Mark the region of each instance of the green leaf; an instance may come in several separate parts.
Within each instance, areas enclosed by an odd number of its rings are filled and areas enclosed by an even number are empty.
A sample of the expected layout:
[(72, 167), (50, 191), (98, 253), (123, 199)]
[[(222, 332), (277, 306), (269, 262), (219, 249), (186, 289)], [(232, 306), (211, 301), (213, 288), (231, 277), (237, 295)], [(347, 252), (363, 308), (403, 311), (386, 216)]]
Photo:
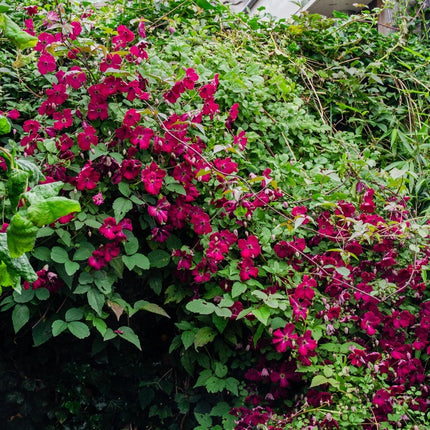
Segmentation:
[(117, 222), (121, 221), (124, 217), (133, 207), (133, 203), (129, 199), (122, 197), (118, 197), (113, 203), (113, 205), (114, 215)]
[(191, 312), (200, 314), (204, 315), (208, 315), (214, 313), (216, 308), (216, 306), (212, 303), (206, 301), (202, 299), (197, 299), (190, 302), (186, 305), (186, 309)]
[(46, 288), (39, 288), (35, 290), (35, 296), (36, 296), (38, 300), (47, 300), (50, 296), (50, 291)]
[(63, 187), (63, 182), (57, 181), (51, 183), (38, 185), (34, 186), (31, 190), (23, 194), (23, 196), (29, 203), (31, 205), (39, 201), (42, 201), (49, 198), (57, 196), (60, 191)]
[(52, 324), (50, 320), (42, 320), (38, 322), (38, 324), (33, 328), (32, 333), (32, 334), (34, 345), (36, 347), (41, 345), (48, 341), (52, 336), (52, 328), (51, 326)]
[(2, 24), (4, 37), (11, 41), (16, 47), (22, 50), (28, 48), (36, 46), (38, 39), (35, 37), (22, 30), (11, 18), (4, 14), (0, 14), (0, 23)]
[(215, 370), (215, 375), (220, 378), (224, 378), (227, 374), (228, 373), (228, 369), (226, 365), (225, 365), (220, 362), (216, 362), (214, 372)]
[(68, 324), (65, 321), (61, 320), (57, 320), (52, 323), (52, 334), (55, 338), (57, 336), (68, 328)]
[(76, 308), (71, 308), (66, 312), (65, 317), (66, 321), (69, 322), (75, 321), (79, 320), (83, 318), (84, 314), (83, 310), (80, 308), (78, 308), (74, 307)]
[(122, 258), (123, 263), (124, 263), (129, 270), (131, 270), (136, 266), (144, 270), (148, 270), (150, 267), (150, 260), (145, 255), (138, 253), (131, 256), (123, 255)]
[(103, 319), (94, 317), (92, 320), (92, 322), (94, 326), (99, 332), (102, 335), (100, 336), (105, 336), (107, 329), (107, 325), (105, 321)]
[(12, 313), (12, 320), (15, 333), (17, 333), (29, 320), (30, 315), (28, 306), (24, 305), (17, 304), (14, 308), (13, 312)]
[(88, 260), (95, 248), (90, 242), (82, 242), (79, 247), (76, 251), (73, 256), (73, 261), (79, 261)]
[(19, 257), (26, 252), (30, 251), (34, 248), (36, 236), (38, 230), (29, 219), (23, 217), (17, 212), (12, 218), (9, 226), (7, 229), (7, 246), (10, 252), (10, 256), (14, 258)]
[(208, 392), (210, 393), (214, 393), (223, 391), (225, 387), (225, 380), (218, 378), (215, 376), (211, 376), (205, 383), (205, 387)]
[(167, 185), (166, 186), (167, 190), (174, 192), (181, 195), (186, 195), (186, 192), (183, 186), (184, 185), (182, 185), (178, 183), (172, 183)]
[(21, 170), (13, 170), (11, 173), (7, 182), (7, 186), (8, 196), (11, 203), (12, 210), (15, 211), (21, 197), (21, 194), (25, 192), (28, 184), (29, 173)]
[(324, 384), (328, 382), (327, 378), (323, 375), (317, 375), (313, 377), (310, 386), (310, 388), (316, 387)]
[(34, 282), (38, 278), (36, 273), (32, 267), (26, 255), (22, 255), (17, 258), (12, 258), (9, 251), (7, 243), (7, 235), (4, 233), (0, 233), (0, 261), (3, 261), (6, 265), (9, 273), (12, 275), (17, 274), (15, 275), (20, 276), (29, 282)]
[(158, 250), (151, 251), (148, 255), (151, 267), (156, 268), (163, 268), (167, 266), (169, 264), (170, 260), (170, 255), (167, 251), (156, 249)]
[(51, 197), (45, 200), (32, 203), (27, 211), (27, 215), (30, 221), (32, 221), (34, 225), (40, 227), (47, 224), (51, 224), (59, 218), (74, 212), (79, 212), (81, 209), (79, 202), (63, 197)]
[(246, 285), (239, 282), (235, 282), (232, 287), (231, 296), (233, 298), (234, 298), (241, 295), (242, 294), (247, 290), (247, 286)]
[(105, 298), (104, 294), (100, 293), (97, 289), (93, 288), (87, 292), (87, 298), (88, 302), (92, 309), (94, 309), (98, 315), (101, 315), (103, 306), (105, 302)]
[(85, 323), (78, 321), (71, 321), (73, 322), (69, 322), (67, 328), (68, 326), (69, 331), (76, 337), (80, 339), (86, 338), (90, 335), (90, 331), (88, 327)]
[(8, 119), (2, 115), (0, 115), (0, 135), (8, 134), (11, 130), (11, 125)]
[(67, 251), (63, 248), (56, 246), (54, 246), (51, 251), (51, 258), (54, 262), (59, 263), (64, 263), (68, 261), (69, 261), (69, 257)]
[(196, 333), (193, 331), (184, 331), (181, 335), (181, 339), (185, 349), (188, 349), (194, 342), (195, 337)]
[(205, 345), (213, 341), (217, 333), (215, 330), (210, 327), (203, 327), (198, 330), (198, 331), (195, 336), (194, 345), (196, 349)]
[(139, 247), (139, 242), (137, 238), (133, 236), (128, 241), (124, 243), (124, 248), (125, 252), (129, 255), (133, 255), (134, 254), (138, 251)]
[(70, 261), (66, 261), (65, 264), (65, 268), (67, 275), (72, 276), (79, 270), (80, 266), (78, 263)]
[(144, 300), (139, 300), (139, 301), (135, 303), (133, 308), (135, 311), (142, 310), (146, 311), (170, 318), (170, 317), (164, 309), (158, 305), (157, 304), (148, 302)]
[(239, 381), (236, 379), (232, 377), (230, 377), (225, 380), (225, 389), (229, 391), (235, 395), (236, 396), (238, 396), (238, 391)]
[(31, 289), (25, 290), (24, 289), (19, 293), (16, 289), (13, 293), (13, 297), (15, 302), (18, 303), (27, 303), (31, 301), (34, 297), (35, 293), (35, 290)]
[(218, 402), (211, 410), (210, 415), (213, 416), (219, 416), (224, 417), (222, 416), (228, 415), (231, 409), (231, 405), (225, 402)]
[(263, 325), (267, 326), (268, 320), (271, 314), (270, 308), (265, 305), (263, 305), (258, 308), (253, 310), (252, 309), (252, 313)]
[(139, 350), (142, 350), (141, 347), (140, 341), (138, 337), (135, 333), (131, 328), (126, 326), (123, 326), (118, 329), (123, 332), (118, 334), (120, 335), (119, 336), (136, 346)]
[(194, 0), (195, 3), (201, 8), (205, 10), (208, 10), (215, 9), (217, 8), (206, 0)]

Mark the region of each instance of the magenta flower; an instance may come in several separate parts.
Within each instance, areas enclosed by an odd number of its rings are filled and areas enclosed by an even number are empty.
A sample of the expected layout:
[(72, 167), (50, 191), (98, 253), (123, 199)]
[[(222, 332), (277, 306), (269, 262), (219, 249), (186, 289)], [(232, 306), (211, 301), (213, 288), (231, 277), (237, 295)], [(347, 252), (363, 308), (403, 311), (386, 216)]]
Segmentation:
[(104, 199), (102, 193), (100, 192), (98, 193), (92, 197), (93, 203), (98, 206), (102, 205), (104, 203)]
[(53, 115), (53, 119), (57, 121), (53, 123), (56, 130), (62, 130), (63, 128), (67, 128), (73, 125), (73, 118), (72, 114), (71, 109), (65, 109), (61, 112), (55, 112)]
[(100, 179), (100, 175), (92, 166), (87, 164), (81, 171), (77, 176), (76, 185), (77, 189), (82, 191), (86, 189), (89, 190), (96, 188)]
[(128, 127), (132, 127), (133, 126), (140, 121), (141, 115), (139, 112), (134, 109), (129, 109), (126, 113), (123, 120), (123, 124)]
[(153, 162), (141, 172), (141, 178), (144, 185), (145, 189), (149, 194), (156, 195), (160, 192), (166, 172), (162, 169), (154, 162)]
[(108, 54), (101, 62), (99, 67), (101, 72), (103, 73), (110, 68), (117, 69), (121, 69), (122, 59), (119, 54)]
[(251, 277), (255, 279), (258, 275), (259, 269), (254, 266), (253, 261), (252, 259), (246, 258), (244, 260), (238, 263), (238, 267), (240, 271), (239, 275), (242, 282), (248, 281)]
[(258, 256), (261, 252), (261, 247), (256, 236), (252, 235), (245, 240), (246, 239), (239, 239), (238, 242), (238, 246), (241, 252), (241, 256), (244, 258), (254, 258)]
[(273, 332), (273, 336), (272, 343), (276, 345), (276, 349), (278, 353), (283, 353), (289, 348), (293, 348), (295, 345), (295, 341), (298, 337), (297, 333), (293, 333), (295, 327), (293, 323), (287, 323), (284, 329), (278, 329)]
[(120, 170), (122, 178), (129, 180), (132, 180), (136, 178), (139, 174), (141, 167), (142, 163), (139, 160), (135, 159), (124, 159), (121, 165), (121, 170)]
[(50, 72), (52, 72), (56, 70), (56, 65), (55, 58), (50, 54), (45, 52), (39, 57), (37, 65), (40, 74), (44, 75)]
[(170, 207), (170, 203), (166, 200), (166, 197), (161, 198), (163, 199), (158, 200), (156, 206), (148, 206), (148, 214), (153, 217), (154, 217), (156, 221), (160, 224), (163, 224), (167, 222), (168, 216), (168, 212)]
[(96, 130), (91, 126), (88, 126), (84, 128), (84, 132), (78, 134), (78, 135), (77, 139), (79, 148), (83, 151), (87, 151), (91, 148), (91, 144), (92, 145), (96, 146), (98, 143), (98, 138), (96, 134)]

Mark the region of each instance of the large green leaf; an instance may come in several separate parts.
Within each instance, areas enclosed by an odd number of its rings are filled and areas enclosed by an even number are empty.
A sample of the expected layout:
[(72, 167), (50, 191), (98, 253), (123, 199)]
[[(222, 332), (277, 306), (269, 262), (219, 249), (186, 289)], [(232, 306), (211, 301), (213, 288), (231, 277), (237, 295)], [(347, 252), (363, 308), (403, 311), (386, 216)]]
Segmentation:
[(7, 186), (9, 201), (10, 199), (12, 209), (15, 211), (20, 199), (22, 193), (24, 193), (27, 187), (29, 175), (29, 173), (21, 170), (13, 170), (11, 173), (7, 182)]
[(123, 326), (118, 329), (119, 336), (136, 346), (139, 350), (141, 350), (141, 346), (139, 338), (131, 328), (126, 326)]
[(35, 37), (22, 30), (11, 18), (4, 14), (0, 14), (0, 25), (3, 29), (4, 36), (14, 44), (18, 48), (22, 50), (28, 48), (36, 46), (38, 39)]
[(23, 304), (17, 304), (14, 308), (13, 312), (12, 313), (12, 320), (15, 333), (16, 333), (28, 322), (30, 315), (28, 306), (27, 306)]
[(74, 212), (79, 212), (81, 209), (79, 202), (63, 197), (52, 197), (45, 200), (36, 202), (31, 205), (28, 210), (27, 215), (34, 225), (40, 227), (44, 225), (52, 223), (59, 218)]
[(38, 230), (29, 219), (20, 215), (18, 212), (12, 218), (9, 226), (7, 230), (7, 246), (10, 252), (10, 256), (14, 258), (19, 257), (26, 252), (30, 251), (34, 248), (36, 236)]
[[(23, 195), (23, 197), (29, 202), (30, 206), (38, 201), (42, 201), (49, 198), (57, 196), (63, 186), (63, 182), (57, 181), (52, 183), (37, 185)], [(28, 169), (31, 167), (27, 165)], [(21, 161), (19, 164), (21, 165)]]
[(0, 116), (0, 135), (8, 134), (11, 130), (11, 125), (7, 118), (1, 115)]
[(13, 280), (14, 275), (20, 276), (29, 282), (33, 282), (37, 279), (37, 275), (31, 265), (26, 255), (19, 256), (18, 258), (12, 258), (9, 251), (7, 243), (7, 238), (5, 233), (0, 233), (0, 260), (6, 264), (8, 271), (11, 275)]

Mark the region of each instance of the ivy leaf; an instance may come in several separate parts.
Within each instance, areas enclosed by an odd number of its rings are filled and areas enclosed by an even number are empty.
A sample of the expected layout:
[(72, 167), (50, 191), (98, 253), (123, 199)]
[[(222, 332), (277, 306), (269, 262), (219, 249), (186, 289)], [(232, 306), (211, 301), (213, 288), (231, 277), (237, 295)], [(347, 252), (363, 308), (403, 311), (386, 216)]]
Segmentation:
[(214, 313), (216, 309), (216, 306), (212, 303), (206, 301), (202, 299), (197, 299), (190, 302), (186, 305), (186, 309), (191, 312), (200, 314), (204, 315), (208, 315)]
[(30, 205), (27, 212), (27, 216), (33, 224), (39, 227), (47, 224), (51, 224), (59, 218), (74, 212), (79, 212), (81, 209), (79, 202), (63, 197), (51, 197), (42, 201), (38, 201)]
[(158, 268), (162, 268), (166, 267), (169, 263), (171, 257), (169, 253), (163, 250), (162, 250), (156, 249), (158, 250), (151, 251), (148, 255), (149, 260), (151, 265), (151, 267)]
[(14, 309), (12, 313), (12, 320), (15, 333), (17, 333), (29, 320), (30, 315), (28, 306), (19, 304), (17, 304), (14, 308)]
[(55, 337), (62, 333), (64, 331), (68, 328), (68, 324), (65, 321), (61, 320), (57, 320), (52, 323), (52, 335)]
[(136, 346), (139, 350), (142, 350), (139, 338), (131, 328), (126, 326), (124, 326), (119, 328), (119, 332), (120, 330), (119, 336)]
[(71, 321), (73, 322), (69, 322), (67, 327), (72, 334), (76, 337), (80, 339), (84, 339), (90, 335), (90, 331), (87, 325), (84, 323), (80, 321)]
[(9, 226), (7, 229), (7, 244), (11, 257), (19, 257), (26, 252), (30, 251), (34, 248), (36, 236), (38, 230), (29, 219), (22, 216), (17, 212), (12, 218)]
[(216, 335), (216, 331), (210, 327), (204, 327), (199, 329), (195, 336), (194, 345), (196, 349), (205, 345), (213, 341)]
[(129, 199), (122, 197), (118, 197), (113, 203), (113, 205), (114, 215), (117, 222), (121, 221), (124, 217), (133, 207), (133, 203)]

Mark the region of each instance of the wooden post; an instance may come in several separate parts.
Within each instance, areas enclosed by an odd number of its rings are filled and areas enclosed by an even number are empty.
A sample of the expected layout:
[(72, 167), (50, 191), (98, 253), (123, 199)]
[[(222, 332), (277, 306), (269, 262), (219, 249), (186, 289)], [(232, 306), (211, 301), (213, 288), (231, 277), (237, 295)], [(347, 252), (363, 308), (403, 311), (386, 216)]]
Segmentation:
[[(392, 6), (392, 7), (383, 9), (378, 18), (378, 31), (381, 33), (386, 35), (397, 31), (394, 22), (394, 18), (399, 9), (398, 0), (396, 0)], [(377, 0), (377, 7), (382, 9), (385, 3), (384, 0)]]

